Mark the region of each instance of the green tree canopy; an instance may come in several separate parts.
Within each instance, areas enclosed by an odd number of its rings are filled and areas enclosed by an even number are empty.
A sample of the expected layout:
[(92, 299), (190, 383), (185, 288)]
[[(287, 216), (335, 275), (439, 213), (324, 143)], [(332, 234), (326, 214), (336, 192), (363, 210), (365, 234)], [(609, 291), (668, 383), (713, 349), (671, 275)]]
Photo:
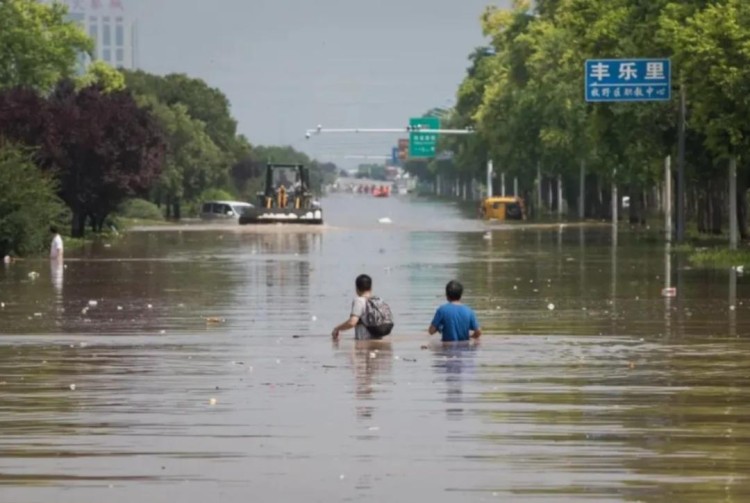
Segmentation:
[(73, 22), (66, 19), (67, 8), (59, 3), (46, 4), (35, 0), (0, 0), (0, 89), (19, 86), (30, 87), (43, 91), (50, 91), (61, 78), (71, 77), (75, 74), (78, 57), (83, 52), (90, 52), (93, 48), (93, 43), (83, 31)]

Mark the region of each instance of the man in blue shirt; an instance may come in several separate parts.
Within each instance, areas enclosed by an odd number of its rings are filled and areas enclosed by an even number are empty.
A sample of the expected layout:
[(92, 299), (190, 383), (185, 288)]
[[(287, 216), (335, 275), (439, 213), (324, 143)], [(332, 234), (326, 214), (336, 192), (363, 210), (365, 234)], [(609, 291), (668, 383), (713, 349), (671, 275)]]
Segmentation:
[(463, 287), (458, 281), (450, 281), (446, 286), (446, 295), (448, 303), (441, 306), (436, 312), (432, 322), (428, 330), (430, 335), (441, 332), (443, 342), (462, 341), (466, 341), (470, 338), (478, 339), (481, 335), (481, 331), (475, 314), (473, 310), (467, 306), (461, 303), (463, 291)]

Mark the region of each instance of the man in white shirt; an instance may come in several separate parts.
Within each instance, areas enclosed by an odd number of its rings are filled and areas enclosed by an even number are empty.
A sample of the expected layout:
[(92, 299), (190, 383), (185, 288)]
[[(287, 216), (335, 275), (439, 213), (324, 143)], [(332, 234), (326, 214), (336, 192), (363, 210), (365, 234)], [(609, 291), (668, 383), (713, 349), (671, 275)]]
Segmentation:
[(50, 259), (62, 261), (63, 257), (63, 242), (58, 230), (55, 226), (51, 226), (50, 231), (53, 236), (50, 249)]

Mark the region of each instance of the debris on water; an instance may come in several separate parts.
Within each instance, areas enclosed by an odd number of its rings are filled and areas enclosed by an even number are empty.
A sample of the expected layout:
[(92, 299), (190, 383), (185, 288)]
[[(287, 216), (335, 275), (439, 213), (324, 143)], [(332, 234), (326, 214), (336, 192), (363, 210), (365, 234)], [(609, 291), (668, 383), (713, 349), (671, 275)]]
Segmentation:
[(206, 317), (205, 320), (207, 324), (221, 324), (225, 323), (226, 319), (219, 317)]
[(428, 350), (429, 348), (427, 345), (423, 345), (419, 348), (422, 350)]
[(212, 407), (213, 406), (217, 404), (217, 399), (215, 398), (210, 398), (209, 403)]
[(736, 310), (736, 306), (732, 305), (730, 305), (729, 308), (730, 311), (734, 311)]
[(97, 307), (98, 305), (98, 301), (94, 300), (89, 300), (88, 303), (89, 307)]
[(4, 309), (5, 308), (5, 304), (4, 302), (0, 302), (0, 309)]
[(381, 224), (391, 224), (392, 222), (392, 220), (390, 218), (386, 217), (382, 218), (381, 218), (377, 221)]
[(555, 305), (553, 303), (549, 303), (547, 307), (548, 309), (548, 310), (552, 311), (555, 310)]
[(41, 317), (42, 317), (42, 313), (40, 312), (35, 312), (33, 316), (38, 318)]
[(492, 239), (492, 235), (491, 232), (486, 232), (483, 237), (486, 240), (490, 240)]
[(394, 355), (394, 360), (400, 360), (400, 356), (396, 355), (395, 357)]
[(377, 356), (378, 355), (374, 352), (370, 352), (369, 355), (370, 359), (375, 359)]
[(281, 364), (281, 360), (279, 359), (277, 359), (276, 362), (277, 364)]
[(34, 271), (33, 271), (28, 273), (28, 277), (32, 280), (34, 280), (38, 278), (40, 274)]
[(152, 304), (147, 304), (147, 309), (151, 309), (153, 308)]
[(166, 330), (160, 330), (160, 332), (159, 332), (161, 335), (166, 334)]
[(81, 310), (81, 314), (86, 315), (88, 313), (88, 309), (89, 308), (85, 307)]
[(304, 337), (301, 335), (293, 335), (292, 338), (297, 339)]
[(677, 293), (677, 289), (674, 287), (666, 287), (668, 288), (663, 288), (661, 293), (663, 297), (676, 297)]
[(368, 431), (378, 431), (381, 429), (377, 426), (372, 426), (368, 428)]
[(117, 310), (120, 311), (124, 310), (123, 309), (123, 307), (121, 306), (117, 306)]
[(341, 479), (339, 480), (343, 480), (345, 479), (345, 475), (344, 474), (340, 474), (339, 478)]
[(513, 288), (513, 290), (518, 290), (518, 286), (516, 285), (514, 285)]
[(69, 388), (71, 391), (75, 391), (76, 389), (76, 384), (71, 384), (70, 383)]
[(733, 270), (740, 274), (743, 274), (744, 272), (744, 267), (743, 265), (740, 265), (732, 267)]
[(417, 362), (417, 359), (409, 358), (403, 358), (402, 360), (406, 362)]
[(317, 321), (317, 316), (313, 315), (311, 318), (311, 319), (313, 322)]

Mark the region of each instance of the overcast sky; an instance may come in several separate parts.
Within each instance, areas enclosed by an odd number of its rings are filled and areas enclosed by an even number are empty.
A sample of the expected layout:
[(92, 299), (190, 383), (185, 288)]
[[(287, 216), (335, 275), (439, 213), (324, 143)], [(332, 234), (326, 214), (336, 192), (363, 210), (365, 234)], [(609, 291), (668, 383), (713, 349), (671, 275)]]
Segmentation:
[[(305, 142), (304, 131), (319, 124), (330, 128), (353, 127), (399, 127), (408, 123), (408, 119), (433, 107), (451, 105), (468, 64), (467, 57), (474, 47), (485, 44), (478, 19), (487, 4), (508, 5), (502, 0), (125, 0), (126, 11), (137, 19), (139, 42), (138, 58), (141, 69), (156, 73), (183, 72), (204, 79), (228, 95), (241, 132), (254, 144), (290, 144), (322, 159), (328, 154), (386, 154), (399, 136), (321, 136)], [(339, 164), (357, 164), (333, 157)]]

